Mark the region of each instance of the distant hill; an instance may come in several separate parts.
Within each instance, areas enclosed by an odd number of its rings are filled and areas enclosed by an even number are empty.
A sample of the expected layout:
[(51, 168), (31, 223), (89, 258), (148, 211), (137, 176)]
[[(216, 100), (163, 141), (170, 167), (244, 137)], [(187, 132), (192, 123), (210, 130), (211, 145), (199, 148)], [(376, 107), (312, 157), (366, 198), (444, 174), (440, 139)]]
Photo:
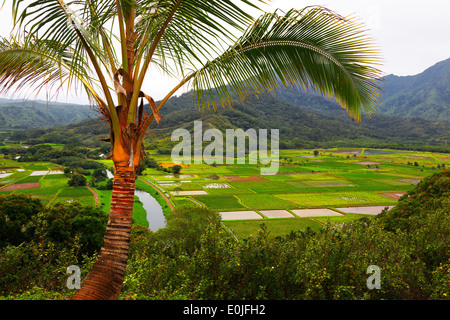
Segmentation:
[(50, 102), (48, 105), (46, 101), (23, 100), (18, 100), (0, 99), (0, 130), (6, 130), (4, 131), (34, 128), (50, 127), (72, 123), (88, 118), (98, 116), (89, 105), (84, 105)]
[[(192, 94), (187, 93), (169, 100), (162, 110), (163, 119), (159, 125), (153, 124), (145, 141), (146, 145), (152, 149), (169, 148), (171, 144), (170, 137), (174, 129), (181, 128), (192, 129), (194, 120), (204, 120), (204, 128), (217, 128), (223, 131), (228, 128), (280, 129), (280, 148), (352, 147), (419, 148), (425, 147), (429, 150), (450, 152), (450, 128), (450, 58), (435, 65), (418, 75), (405, 77), (387, 76), (384, 84), (385, 98), (377, 113), (369, 119), (364, 116), (360, 124), (350, 118), (340, 106), (333, 101), (295, 90), (280, 90), (276, 95), (266, 94), (245, 103), (236, 102), (233, 110), (202, 113), (197, 110)], [(99, 146), (98, 139), (107, 137), (108, 131), (106, 124), (95, 119), (98, 115), (88, 106), (65, 104), (51, 104), (47, 107), (45, 102), (15, 102), (0, 100), (0, 129), (24, 129), (48, 127), (44, 130), (30, 130), (18, 132), (15, 136), (18, 140), (31, 139), (35, 142), (56, 142), (75, 138), (83, 144)]]
[[(353, 120), (335, 103), (318, 97), (310, 96), (300, 98), (296, 106), (274, 96), (267, 94), (244, 104), (236, 103), (234, 110), (225, 111), (220, 109), (216, 112), (201, 114), (196, 108), (191, 95), (185, 94), (179, 97), (173, 98), (164, 106), (162, 114), (163, 118), (159, 125), (151, 125), (152, 134), (148, 140), (154, 141), (153, 148), (167, 144), (172, 131), (177, 128), (193, 129), (193, 121), (202, 119), (204, 129), (211, 128), (217, 128), (223, 131), (228, 128), (280, 129), (280, 148), (300, 148), (357, 146), (362, 147), (392, 147), (403, 148), (421, 145), (432, 145), (450, 151), (449, 147), (445, 146), (445, 141), (450, 140), (450, 121), (434, 121), (418, 118), (404, 118), (378, 114), (369, 119), (364, 117), (360, 123)], [(303, 104), (303, 108), (298, 107)]]
[[(450, 140), (450, 121), (434, 121), (418, 118), (404, 118), (378, 114), (369, 119), (365, 118), (359, 123), (351, 119), (332, 102), (316, 97), (308, 97), (303, 103), (311, 109), (321, 110), (322, 114), (313, 113), (268, 94), (243, 104), (237, 102), (233, 110), (220, 110), (204, 113), (199, 112), (191, 94), (187, 93), (169, 100), (162, 110), (163, 118), (159, 124), (153, 123), (150, 127), (144, 142), (147, 149), (169, 149), (177, 143), (170, 140), (172, 132), (178, 128), (185, 128), (192, 131), (195, 120), (203, 120), (203, 129), (216, 128), (223, 132), (227, 129), (233, 128), (250, 129), (279, 129), (280, 137), (280, 148), (316, 148), (349, 147), (386, 148), (411, 149), (450, 152), (450, 148), (445, 142)], [(56, 143), (77, 143), (89, 147), (100, 147), (108, 144), (99, 140), (108, 137), (109, 131), (106, 122), (97, 118), (55, 127), (23, 130), (15, 132), (9, 139), (22, 141), (32, 144), (51, 142)], [(327, 108), (334, 111), (327, 113)]]
[(386, 76), (383, 88), (386, 94), (385, 99), (379, 111), (380, 113), (405, 117), (420, 117), (426, 119), (450, 120), (450, 58), (436, 64), (418, 75), (401, 77), (393, 75)]
[[(431, 120), (446, 120), (450, 121), (450, 58), (434, 65), (418, 75), (410, 76), (401, 76), (389, 75), (385, 77), (381, 87), (384, 93), (383, 98), (377, 109), (377, 114), (391, 115), (392, 116), (413, 118), (414, 117)], [(338, 104), (330, 100), (326, 100), (300, 91), (290, 90), (280, 90), (277, 95), (285, 101), (291, 103), (311, 112), (324, 115), (324, 114), (336, 116), (342, 118), (345, 114), (338, 105)]]

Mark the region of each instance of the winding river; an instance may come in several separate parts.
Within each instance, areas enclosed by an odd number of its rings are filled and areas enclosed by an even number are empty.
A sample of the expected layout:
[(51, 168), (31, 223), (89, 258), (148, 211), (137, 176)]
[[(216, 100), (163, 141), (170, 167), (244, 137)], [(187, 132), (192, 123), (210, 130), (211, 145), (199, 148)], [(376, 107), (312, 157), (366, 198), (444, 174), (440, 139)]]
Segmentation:
[[(162, 207), (154, 197), (149, 194), (149, 193), (139, 189), (135, 189), (135, 194), (143, 204), (143, 208), (147, 211), (147, 219), (149, 223), (149, 229), (154, 232), (161, 228), (166, 228), (166, 220), (163, 211)], [(107, 170), (107, 174), (108, 178), (113, 178), (114, 176), (111, 171)]]

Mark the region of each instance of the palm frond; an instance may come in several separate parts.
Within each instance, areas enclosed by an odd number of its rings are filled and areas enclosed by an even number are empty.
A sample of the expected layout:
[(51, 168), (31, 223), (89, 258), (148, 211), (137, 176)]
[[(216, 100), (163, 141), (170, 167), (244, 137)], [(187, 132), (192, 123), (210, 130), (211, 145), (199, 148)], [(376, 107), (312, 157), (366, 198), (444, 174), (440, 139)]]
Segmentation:
[(57, 43), (50, 41), (41, 41), (34, 43), (25, 40), (25, 44), (14, 39), (8, 40), (3, 37), (0, 41), (0, 93), (5, 94), (12, 92), (25, 91), (30, 94), (38, 93), (42, 90), (56, 94), (63, 89), (66, 91), (72, 88), (80, 86), (84, 89), (91, 101), (96, 102), (100, 108), (104, 108), (105, 104), (96, 91), (95, 81), (89, 70), (88, 66), (75, 63), (73, 63), (73, 51), (66, 48), (62, 49)]
[[(257, 9), (257, 5), (266, 2), (262, 0), (228, 0), (206, 1), (184, 0), (179, 3), (169, 23), (161, 29), (170, 14), (173, 7), (177, 4), (177, 0), (162, 0), (158, 1), (147, 1), (147, 7), (143, 6), (136, 14), (141, 18), (136, 27), (136, 32), (142, 36), (137, 41), (140, 54), (145, 55), (155, 43), (148, 39), (154, 39), (158, 41), (156, 50), (153, 54), (151, 63), (162, 68), (165, 73), (170, 66), (176, 68), (176, 72), (183, 74), (187, 70), (199, 67), (206, 59), (211, 59), (224, 51), (220, 46), (237, 40), (235, 31), (243, 33), (248, 25), (253, 23), (255, 19), (246, 12), (245, 8), (252, 7)], [(163, 31), (160, 40), (156, 35)]]
[(379, 54), (358, 23), (340, 16), (322, 7), (306, 7), (303, 11), (292, 10), (282, 16), (278, 12), (265, 14), (253, 24), (237, 42), (216, 59), (210, 61), (191, 75), (193, 89), (197, 92), (197, 100), (202, 107), (217, 107), (217, 98), (224, 107), (233, 105), (233, 98), (244, 100), (267, 91), (274, 91), (281, 87), (302, 88), (316, 92), (325, 97), (335, 99), (354, 118), (359, 120), (362, 114), (372, 115), (380, 95), (379, 83), (382, 73), (372, 65), (380, 63)]

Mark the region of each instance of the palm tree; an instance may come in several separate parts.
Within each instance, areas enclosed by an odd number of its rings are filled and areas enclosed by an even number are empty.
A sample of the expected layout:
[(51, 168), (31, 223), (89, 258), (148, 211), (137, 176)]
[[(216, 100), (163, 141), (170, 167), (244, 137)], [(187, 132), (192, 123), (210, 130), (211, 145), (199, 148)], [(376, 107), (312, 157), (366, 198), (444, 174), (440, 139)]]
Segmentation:
[[(217, 0), (213, 1), (175, 0), (13, 0), (14, 29), (11, 37), (0, 41), (0, 92), (5, 93), (23, 90), (45, 91), (51, 94), (79, 88), (84, 91), (110, 125), (111, 158), (114, 164), (115, 173), (110, 213), (103, 245), (96, 263), (80, 289), (74, 294), (73, 299), (117, 299), (120, 292), (127, 263), (135, 185), (135, 172), (145, 154), (143, 140), (147, 129), (153, 121), (159, 122), (161, 118), (159, 111), (173, 94), (187, 85), (194, 91), (200, 108), (205, 109), (233, 106), (233, 100), (244, 101), (261, 93), (274, 91), (282, 87), (302, 87), (338, 101), (355, 120), (374, 112), (380, 93), (378, 84), (381, 73), (376, 67), (380, 61), (376, 50), (360, 25), (352, 19), (342, 17), (324, 7), (316, 6), (298, 10), (265, 12), (260, 8), (267, 1), (259, 0)], [(157, 105), (150, 95), (152, 88), (143, 88), (144, 80), (151, 72), (159, 71), (180, 80)], [(151, 112), (144, 113), (144, 101), (149, 103)], [(261, 17), (253, 18), (248, 11), (258, 11)]]

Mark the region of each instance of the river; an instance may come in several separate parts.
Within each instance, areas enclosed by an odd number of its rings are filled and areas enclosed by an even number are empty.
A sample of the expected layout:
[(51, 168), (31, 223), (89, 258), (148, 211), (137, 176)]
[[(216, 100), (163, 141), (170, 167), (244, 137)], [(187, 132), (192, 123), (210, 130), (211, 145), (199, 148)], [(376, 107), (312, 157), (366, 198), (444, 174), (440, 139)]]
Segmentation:
[[(161, 228), (166, 228), (166, 220), (163, 211), (162, 207), (154, 197), (149, 194), (149, 193), (139, 189), (135, 189), (135, 194), (143, 204), (143, 208), (147, 211), (147, 219), (149, 223), (149, 230), (154, 232)], [(111, 171), (107, 170), (107, 175), (109, 179), (114, 177)]]

